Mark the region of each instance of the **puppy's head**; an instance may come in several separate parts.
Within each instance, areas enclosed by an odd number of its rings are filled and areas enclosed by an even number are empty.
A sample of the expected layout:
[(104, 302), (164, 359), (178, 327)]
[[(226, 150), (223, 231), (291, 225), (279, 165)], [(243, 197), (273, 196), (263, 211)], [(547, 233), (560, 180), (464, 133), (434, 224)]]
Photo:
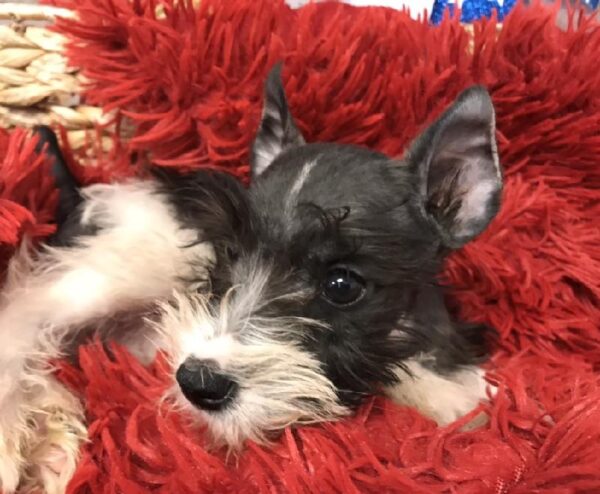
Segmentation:
[(252, 148), (252, 186), (247, 190), (225, 175), (203, 173), (171, 180), (181, 214), (201, 232), (200, 240), (212, 242), (216, 256), (209, 281), (211, 296), (184, 294), (166, 308), (161, 323), (171, 338), (179, 395), (205, 418), (215, 438), (235, 447), (247, 438), (260, 440), (291, 423), (333, 419), (350, 411), (362, 398), (397, 379), (397, 370), (407, 358), (433, 350), (436, 329), (419, 324), (417, 297), (423, 287), (432, 286), (445, 253), (468, 242), (482, 232), (497, 212), (502, 185), (496, 150), (494, 110), (488, 93), (478, 86), (465, 91), (447, 111), (412, 144), (403, 159), (397, 162), (379, 153), (352, 146), (332, 144), (306, 144), (290, 115), (279, 72), (276, 66), (267, 79), (262, 121)]

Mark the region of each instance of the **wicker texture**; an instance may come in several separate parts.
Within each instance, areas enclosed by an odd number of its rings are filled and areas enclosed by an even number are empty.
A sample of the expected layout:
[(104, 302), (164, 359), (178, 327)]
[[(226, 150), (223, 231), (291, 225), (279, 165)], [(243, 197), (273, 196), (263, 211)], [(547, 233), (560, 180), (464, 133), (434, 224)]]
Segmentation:
[[(0, 5), (0, 19), (6, 22), (0, 26), (0, 126), (7, 128), (16, 126), (29, 128), (38, 125), (48, 125), (59, 124), (66, 128), (70, 145), (76, 149), (82, 147), (86, 141), (86, 131), (93, 128), (96, 124), (105, 124), (110, 120), (99, 108), (87, 105), (82, 102), (81, 93), (84, 79), (75, 67), (70, 67), (63, 53), (66, 40), (61, 34), (52, 31), (49, 26), (56, 17), (71, 17), (75, 15), (69, 10), (46, 6), (7, 3)], [(110, 139), (107, 139), (102, 148), (110, 146)]]

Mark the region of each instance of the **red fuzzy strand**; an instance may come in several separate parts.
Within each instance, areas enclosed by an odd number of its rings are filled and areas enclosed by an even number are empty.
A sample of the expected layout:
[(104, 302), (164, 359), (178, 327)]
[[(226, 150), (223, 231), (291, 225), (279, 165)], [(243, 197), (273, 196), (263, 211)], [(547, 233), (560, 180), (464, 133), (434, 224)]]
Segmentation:
[(51, 162), (35, 152), (37, 140), (30, 137), (28, 132), (19, 129), (9, 132), (0, 129), (0, 261), (2, 273), (9, 257), (25, 236), (34, 241), (44, 238), (54, 232), (53, 218), (58, 198), (50, 172)]

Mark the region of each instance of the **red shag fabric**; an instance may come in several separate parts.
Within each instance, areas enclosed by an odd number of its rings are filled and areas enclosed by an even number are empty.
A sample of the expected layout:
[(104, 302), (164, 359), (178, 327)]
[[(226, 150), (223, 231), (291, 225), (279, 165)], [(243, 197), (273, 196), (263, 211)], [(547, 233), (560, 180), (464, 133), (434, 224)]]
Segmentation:
[(50, 172), (49, 163), (35, 152), (37, 141), (30, 138), (25, 130), (16, 130), (10, 133), (0, 128), (0, 273), (5, 270), (7, 262), (25, 234), (33, 240), (42, 239), (55, 231), (55, 226), (52, 222), (58, 197)]
[[(284, 77), (292, 109), (309, 140), (332, 140), (366, 145), (398, 156), (412, 137), (465, 87), (477, 81), (490, 88), (498, 113), (498, 139), (506, 180), (503, 209), (487, 233), (448, 260), (446, 278), (455, 287), (450, 301), (461, 317), (494, 325), (501, 334), (490, 371), (500, 390), (489, 406), (490, 424), (473, 432), (459, 432), (461, 423), (442, 429), (413, 411), (376, 398), (365, 405), (356, 416), (338, 423), (287, 431), (271, 450), (251, 444), (236, 462), (204, 448), (202, 431), (186, 425), (186, 419), (159, 409), (156, 401), (168, 381), (162, 360), (146, 370), (119, 348), (110, 355), (94, 344), (81, 350), (79, 369), (64, 367), (60, 377), (84, 396), (91, 438), (69, 492), (118, 493), (390, 492), (431, 493), (600, 493), (600, 82), (600, 29), (596, 20), (585, 17), (562, 32), (554, 25), (555, 8), (515, 8), (497, 36), (494, 21), (476, 24), (473, 50), (468, 50), (469, 38), (456, 22), (448, 20), (436, 28), (385, 8), (357, 9), (335, 4), (310, 5), (295, 13), (276, 0), (203, 0), (196, 11), (185, 0), (160, 2), (164, 14), (155, 16), (157, 0), (58, 0), (77, 9), (79, 21), (60, 21), (58, 28), (71, 37), (70, 58), (92, 81), (87, 93), (89, 101), (119, 111), (136, 125), (135, 139), (122, 146), (117, 172), (132, 173), (124, 164), (137, 153), (146, 153), (162, 166), (217, 166), (246, 180), (248, 147), (259, 120), (262, 79), (273, 61), (285, 59)], [(0, 239), (6, 247), (16, 243), (25, 225), (34, 225), (36, 234), (46, 234), (53, 201), (45, 165), (31, 156), (31, 146), (18, 131), (9, 138), (0, 133), (2, 178)], [(89, 180), (104, 180), (113, 174), (105, 159)]]

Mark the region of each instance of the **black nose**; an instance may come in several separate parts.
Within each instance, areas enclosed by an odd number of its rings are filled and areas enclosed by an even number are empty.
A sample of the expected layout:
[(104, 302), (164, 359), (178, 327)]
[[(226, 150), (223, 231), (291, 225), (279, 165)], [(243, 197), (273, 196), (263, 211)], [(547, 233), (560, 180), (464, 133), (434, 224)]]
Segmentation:
[(237, 391), (238, 387), (237, 383), (219, 371), (218, 365), (215, 361), (209, 360), (201, 360), (192, 358), (188, 358), (178, 369), (176, 373), (176, 379), (184, 395), (191, 403), (204, 410), (221, 410), (233, 399)]

